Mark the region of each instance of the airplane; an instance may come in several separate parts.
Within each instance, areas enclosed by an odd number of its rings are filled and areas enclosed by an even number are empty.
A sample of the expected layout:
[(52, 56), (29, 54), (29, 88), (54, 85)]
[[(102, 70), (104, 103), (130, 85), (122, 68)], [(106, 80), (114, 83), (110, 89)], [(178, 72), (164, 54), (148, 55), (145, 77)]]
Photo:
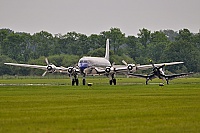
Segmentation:
[[(109, 76), (109, 84), (112, 85), (116, 85), (116, 81), (117, 83), (115, 76), (117, 72), (124, 72), (122, 71), (134, 72), (137, 70), (145, 70), (152, 67), (152, 65), (142, 65), (128, 64), (124, 61), (122, 61), (125, 65), (126, 66), (121, 66), (119, 67), (114, 64), (116, 63), (112, 63), (112, 65), (109, 60), (109, 39), (107, 39), (106, 42), (106, 49), (105, 56), (103, 57), (93, 57), (85, 56), (81, 58), (78, 62), (78, 67), (57, 67), (53, 64), (48, 62), (47, 57), (45, 60), (47, 64), (47, 66), (35, 65), (26, 64), (8, 63), (3, 63), (7, 65), (8, 65), (24, 67), (35, 68), (45, 70), (45, 71), (42, 76), (44, 76), (47, 72), (51, 73), (58, 72), (63, 73), (67, 73), (71, 79), (72, 86), (73, 85), (79, 85), (78, 74), (84, 75), (83, 76), (82, 84), (85, 85), (86, 83), (86, 75), (103, 74), (105, 74), (108, 78)], [(183, 63), (184, 62), (174, 62), (170, 63), (166, 63), (167, 65), (171, 65)], [(161, 64), (157, 64), (158, 66), (163, 65), (163, 63)]]
[(115, 76), (116, 72), (120, 71), (124, 71), (128, 69), (125, 67), (115, 67), (114, 64), (115, 63), (111, 64), (109, 60), (109, 39), (107, 39), (106, 42), (106, 48), (105, 57), (93, 57), (85, 56), (81, 58), (78, 62), (78, 66), (82, 75), (83, 75), (83, 85), (85, 85), (86, 81), (85, 79), (86, 75), (91, 74), (105, 74), (110, 79), (109, 81), (110, 85), (116, 85), (116, 80)]
[(169, 80), (171, 80), (178, 77), (186, 76), (192, 73), (187, 74), (189, 73), (184, 73), (169, 75), (165, 75), (164, 70), (163, 72), (163, 67), (167, 65), (166, 64), (158, 65), (153, 63), (151, 59), (150, 62), (153, 68), (151, 74), (145, 75), (139, 74), (129, 73), (129, 75), (132, 75), (136, 77), (144, 78), (146, 79), (146, 83), (144, 84), (148, 85), (148, 81), (153, 79), (157, 77), (160, 79), (166, 80), (166, 83), (169, 84)]

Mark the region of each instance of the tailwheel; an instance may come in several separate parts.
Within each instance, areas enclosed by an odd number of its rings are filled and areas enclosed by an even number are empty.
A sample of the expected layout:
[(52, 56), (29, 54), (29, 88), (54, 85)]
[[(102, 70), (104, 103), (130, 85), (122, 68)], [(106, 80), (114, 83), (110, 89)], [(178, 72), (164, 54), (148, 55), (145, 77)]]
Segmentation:
[(169, 82), (170, 81), (166, 80), (168, 86), (169, 83)]
[(148, 81), (147, 80), (145, 84), (148, 85)]

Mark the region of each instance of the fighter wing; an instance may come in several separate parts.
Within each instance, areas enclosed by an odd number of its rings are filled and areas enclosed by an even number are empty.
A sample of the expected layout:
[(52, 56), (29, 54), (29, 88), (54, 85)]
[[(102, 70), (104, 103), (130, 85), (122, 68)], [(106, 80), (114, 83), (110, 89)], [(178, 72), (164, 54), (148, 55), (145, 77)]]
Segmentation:
[[(158, 67), (164, 65), (168, 66), (171, 65), (181, 64), (185, 62), (169, 62), (171, 63), (166, 63), (154, 64), (155, 67)], [(137, 66), (137, 69), (140, 70), (146, 70), (153, 67), (151, 63), (150, 65), (141, 65)]]
[(188, 76), (189, 74), (193, 74), (191, 73), (180, 73), (180, 74), (166, 75), (165, 74), (165, 78), (170, 80), (175, 78), (180, 77)]
[(155, 76), (154, 74), (147, 75), (137, 74), (131, 73), (128, 75), (132, 75), (132, 76), (141, 78), (150, 79), (150, 80), (156, 77)]

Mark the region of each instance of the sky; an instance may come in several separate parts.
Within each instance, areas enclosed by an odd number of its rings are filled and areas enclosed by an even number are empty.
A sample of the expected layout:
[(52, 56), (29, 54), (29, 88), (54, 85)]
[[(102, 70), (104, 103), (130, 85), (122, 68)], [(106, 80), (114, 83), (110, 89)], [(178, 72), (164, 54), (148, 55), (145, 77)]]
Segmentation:
[(42, 31), (46, 31), (52, 34), (57, 34), (59, 33), (63, 35), (69, 32), (73, 32), (74, 31), (78, 33), (85, 34), (89, 36), (92, 34), (99, 34), (104, 31), (108, 31), (112, 28), (119, 28), (126, 36), (135, 35), (139, 34), (139, 29), (146, 28), (152, 32), (161, 30), (170, 29), (176, 31), (178, 31), (185, 28), (189, 30), (194, 33), (198, 33), (200, 28), (200, 0), (0, 0), (0, 29), (4, 28), (8, 28), (16, 32), (24, 32), (33, 34)]

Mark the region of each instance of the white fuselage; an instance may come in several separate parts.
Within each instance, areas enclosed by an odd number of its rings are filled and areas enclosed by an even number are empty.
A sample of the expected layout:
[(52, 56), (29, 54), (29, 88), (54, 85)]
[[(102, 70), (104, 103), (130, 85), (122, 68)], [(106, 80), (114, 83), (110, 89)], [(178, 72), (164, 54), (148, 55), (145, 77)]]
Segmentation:
[(103, 57), (83, 57), (79, 60), (78, 65), (81, 70), (82, 71), (87, 68), (92, 67), (105, 67), (103, 68), (110, 66), (111, 66), (111, 64), (108, 60)]

